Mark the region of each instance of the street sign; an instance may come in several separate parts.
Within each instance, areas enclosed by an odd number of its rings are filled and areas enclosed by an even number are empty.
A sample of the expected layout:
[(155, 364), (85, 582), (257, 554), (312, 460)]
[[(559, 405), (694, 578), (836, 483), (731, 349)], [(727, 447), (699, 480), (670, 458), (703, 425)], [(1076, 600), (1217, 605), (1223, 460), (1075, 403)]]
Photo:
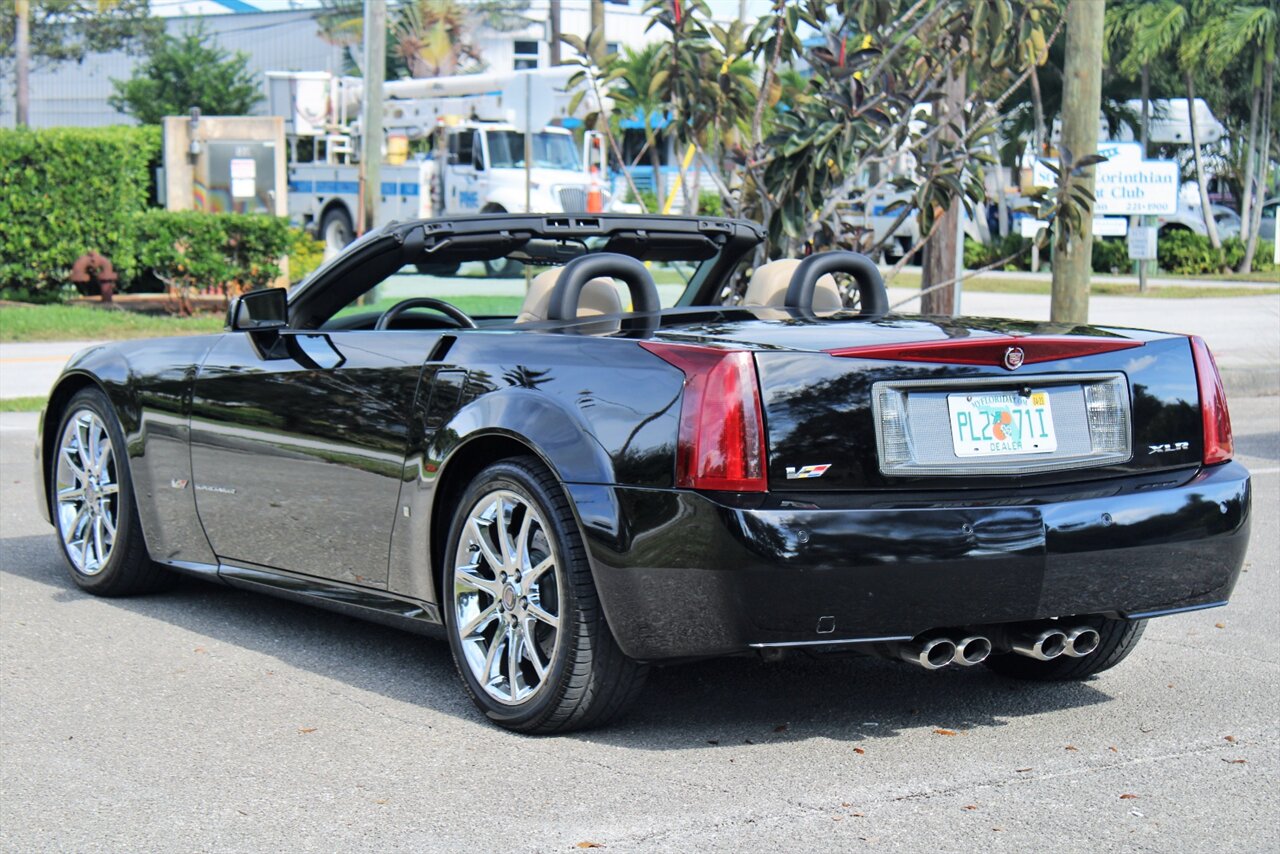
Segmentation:
[[(1128, 229), (1128, 219), (1121, 217), (1094, 217), (1093, 222), (1093, 228), (1092, 233), (1094, 237), (1115, 237), (1124, 236)], [(1020, 234), (1025, 238), (1032, 239), (1040, 229), (1050, 227), (1048, 222), (1026, 216), (1017, 220)]]
[[(1099, 154), (1110, 159), (1095, 166), (1095, 215), (1103, 216), (1173, 214), (1178, 207), (1179, 173), (1178, 164), (1171, 160), (1144, 160), (1141, 155), (1141, 145), (1137, 143), (1119, 142), (1101, 142), (1099, 146)], [(1056, 176), (1038, 159), (1033, 168), (1033, 181), (1040, 186), (1055, 186)]]
[(1144, 260), (1152, 260), (1157, 259), (1158, 229), (1154, 227), (1142, 226), (1131, 230), (1128, 237), (1128, 255), (1131, 260), (1139, 261)]

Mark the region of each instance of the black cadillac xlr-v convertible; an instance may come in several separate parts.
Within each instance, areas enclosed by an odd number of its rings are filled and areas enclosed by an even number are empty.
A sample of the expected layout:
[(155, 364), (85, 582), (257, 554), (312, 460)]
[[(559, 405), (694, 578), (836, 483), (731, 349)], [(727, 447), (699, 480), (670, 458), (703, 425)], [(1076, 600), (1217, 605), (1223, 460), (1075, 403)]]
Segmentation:
[[(72, 359), (50, 395), (36, 452), (41, 504), (79, 587), (102, 596), (154, 591), (179, 571), (447, 637), (465, 688), (489, 719), (517, 731), (548, 733), (603, 723), (637, 695), (649, 664), (754, 652), (774, 658), (789, 650), (876, 653), (929, 669), (984, 664), (1012, 678), (1079, 679), (1113, 667), (1133, 649), (1149, 617), (1226, 604), (1245, 555), (1250, 519), (1250, 476), (1233, 458), (1229, 417), (1217, 369), (1202, 340), (1148, 331), (890, 315), (881, 276), (865, 257), (841, 251), (747, 267), (764, 233), (750, 222), (711, 218), (514, 215), (394, 223), (366, 236), (293, 289), (252, 291), (232, 302), (223, 334), (93, 346)], [(471, 316), (440, 297), (480, 286), (524, 298), (518, 316)], [(531, 284), (485, 276), (527, 268)], [(726, 293), (746, 293), (738, 305), (720, 305)]]

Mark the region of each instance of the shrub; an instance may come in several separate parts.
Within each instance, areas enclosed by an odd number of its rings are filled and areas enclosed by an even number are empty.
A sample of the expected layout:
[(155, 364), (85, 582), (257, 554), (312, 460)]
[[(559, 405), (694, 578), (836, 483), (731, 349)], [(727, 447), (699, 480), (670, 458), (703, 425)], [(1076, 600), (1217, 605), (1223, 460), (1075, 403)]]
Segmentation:
[(0, 275), (0, 287), (6, 295), (25, 295), (42, 301), (64, 297), (66, 278), (75, 259), (94, 250), (109, 258), (125, 283), (136, 274), (136, 249), (131, 221), (147, 204), (151, 180), (150, 164), (160, 156), (160, 128), (109, 127), (0, 131)]
[(324, 260), (324, 243), (309, 234), (306, 230), (299, 228), (291, 228), (288, 252), (290, 282), (295, 284), (319, 266)]
[(286, 219), (266, 215), (152, 210), (136, 216), (134, 222), (138, 247), (138, 266), (181, 294), (196, 292), (224, 292), (231, 296), (250, 289), (268, 286), (281, 274), (279, 259), (289, 251), (293, 238)]
[(963, 261), (966, 270), (979, 269), (1003, 260), (1001, 269), (1009, 271), (1014, 270), (1029, 270), (1031, 241), (1014, 232), (990, 245), (965, 237)]
[(699, 194), (698, 203), (698, 213), (702, 215), (719, 217), (724, 215), (723, 199), (718, 192), (703, 191)]
[(1092, 248), (1092, 271), (1098, 273), (1125, 272), (1132, 263), (1128, 256), (1127, 242), (1123, 239), (1099, 239), (1094, 240)]
[(1184, 229), (1165, 230), (1159, 237), (1157, 252), (1159, 267), (1166, 272), (1190, 275), (1216, 273), (1222, 269), (1225, 263), (1225, 254), (1222, 249), (1215, 250), (1208, 238)]

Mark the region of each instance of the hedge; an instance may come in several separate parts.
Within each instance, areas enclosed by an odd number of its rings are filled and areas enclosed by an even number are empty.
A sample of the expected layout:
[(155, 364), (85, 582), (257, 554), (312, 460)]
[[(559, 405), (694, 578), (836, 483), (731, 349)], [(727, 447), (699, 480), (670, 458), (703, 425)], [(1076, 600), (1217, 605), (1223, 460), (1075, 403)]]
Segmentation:
[(96, 251), (110, 258), (124, 282), (136, 275), (136, 247), (133, 220), (148, 204), (152, 163), (160, 157), (161, 133), (158, 127), (109, 127), (0, 130), (0, 275), (0, 287), (39, 298), (60, 298), (71, 266), (85, 252)]
[(286, 219), (267, 215), (151, 210), (134, 217), (139, 269), (154, 276), (170, 287), (185, 291), (207, 291), (224, 289), (231, 295), (250, 289), (270, 285), (281, 273), (279, 259), (290, 251), (295, 238)]

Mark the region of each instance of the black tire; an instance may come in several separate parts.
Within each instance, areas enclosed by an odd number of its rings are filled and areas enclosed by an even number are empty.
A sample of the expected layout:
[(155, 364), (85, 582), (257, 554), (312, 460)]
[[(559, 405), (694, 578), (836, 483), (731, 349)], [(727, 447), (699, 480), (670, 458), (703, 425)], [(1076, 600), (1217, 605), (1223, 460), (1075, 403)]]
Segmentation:
[(1002, 676), (1033, 681), (1063, 681), (1084, 679), (1114, 667), (1128, 656), (1141, 638), (1146, 626), (1146, 620), (1133, 621), (1105, 618), (1081, 621), (1097, 629), (1100, 636), (1099, 646), (1093, 653), (1079, 658), (1062, 655), (1045, 662), (1014, 653), (989, 656), (986, 665)]
[[(622, 712), (640, 693), (648, 668), (626, 657), (615, 642), (604, 615), (587, 560), (585, 548), (563, 487), (537, 458), (528, 456), (502, 460), (482, 470), (472, 481), (460, 501), (450, 529), (441, 598), (450, 645), (459, 674), (471, 699), (490, 720), (509, 730), (531, 734), (563, 733), (601, 725)], [(455, 559), (467, 520), (485, 497), (498, 490), (513, 492), (537, 511), (554, 552), (559, 640), (537, 691), (522, 703), (499, 702), (485, 691), (467, 663), (458, 629), (456, 576), (458, 571)], [(495, 618), (496, 633), (502, 624)]]
[[(81, 589), (98, 596), (124, 596), (156, 592), (170, 586), (177, 576), (153, 562), (149, 557), (140, 524), (127, 456), (127, 445), (113, 407), (107, 397), (99, 388), (82, 389), (70, 399), (59, 422), (53, 450), (48, 461), (48, 486), (57, 540), (72, 580)], [(116, 532), (108, 557), (101, 569), (89, 574), (77, 566), (59, 523), (59, 507), (55, 499), (62, 439), (70, 422), (86, 410), (96, 415), (101, 421), (109, 437), (112, 454), (115, 455), (113, 471), (118, 490), (115, 495), (114, 506)]]
[(343, 250), (355, 237), (353, 222), (350, 215), (345, 208), (336, 205), (326, 210), (321, 219), (318, 236), (325, 245), (326, 249), (337, 252)]

